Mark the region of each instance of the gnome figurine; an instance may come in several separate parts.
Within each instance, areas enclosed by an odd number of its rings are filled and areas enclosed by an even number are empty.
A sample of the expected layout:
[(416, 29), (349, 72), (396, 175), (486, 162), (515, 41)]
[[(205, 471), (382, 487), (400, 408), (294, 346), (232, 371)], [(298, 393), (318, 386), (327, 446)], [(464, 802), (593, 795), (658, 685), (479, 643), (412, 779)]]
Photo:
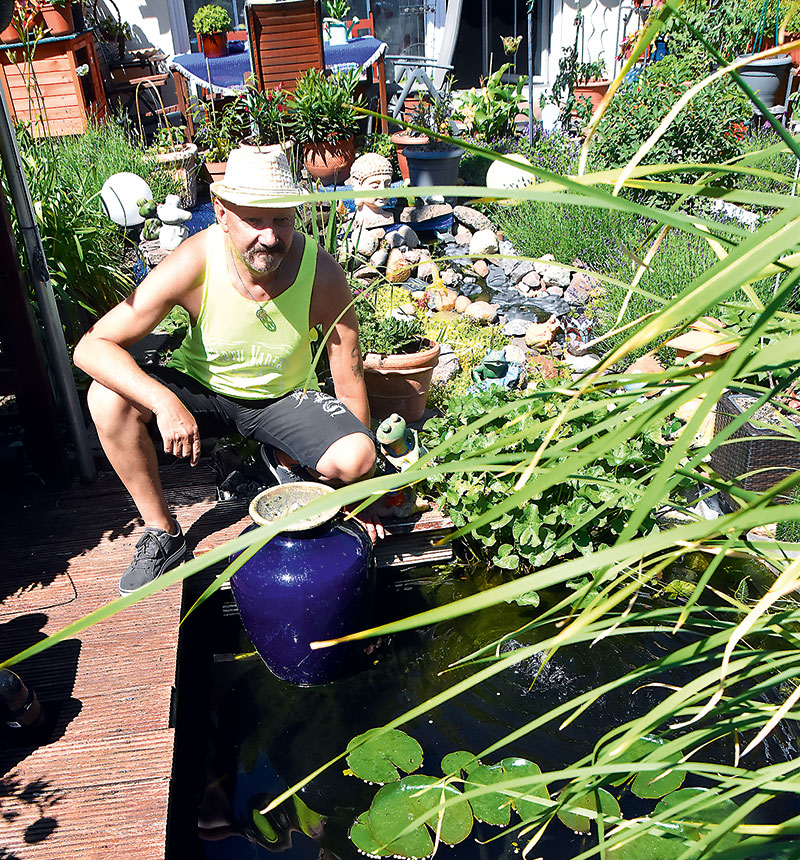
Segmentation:
[(180, 199), (178, 195), (167, 195), (165, 202), (157, 207), (157, 214), (162, 223), (159, 233), (159, 244), (162, 249), (168, 251), (174, 250), (190, 234), (184, 223), (192, 218), (191, 213), (180, 206)]

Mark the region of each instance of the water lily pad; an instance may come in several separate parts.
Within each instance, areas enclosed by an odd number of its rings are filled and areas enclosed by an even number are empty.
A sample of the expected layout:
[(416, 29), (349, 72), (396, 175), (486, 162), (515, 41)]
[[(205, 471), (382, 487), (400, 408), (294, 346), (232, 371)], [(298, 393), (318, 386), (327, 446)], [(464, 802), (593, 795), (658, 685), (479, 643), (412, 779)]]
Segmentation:
[(264, 814), (255, 809), (252, 812), (252, 816), (254, 824), (263, 837), (270, 843), (274, 843), (278, 841), (278, 837), (274, 829)]
[(442, 799), (452, 802), (445, 807), (441, 822), (440, 839), (451, 846), (465, 840), (472, 830), (473, 816), (470, 804), (465, 800), (453, 800), (461, 797), (461, 792), (453, 786), (424, 775), (414, 775), (386, 785), (378, 791), (368, 812), (367, 822), (372, 835), (379, 845), (385, 845), (391, 849), (391, 853), (405, 857), (425, 857), (434, 849), (430, 831), (436, 829), (439, 820), (434, 816), (401, 837), (402, 831), (426, 813), (438, 807)]
[[(570, 806), (583, 808), (588, 810), (597, 811), (597, 800), (599, 796), (601, 812), (606, 815), (619, 818), (621, 814), (618, 802), (610, 793), (603, 789), (597, 789), (597, 791), (588, 793), (570, 802)], [(596, 827), (596, 819), (592, 819), (581, 813), (562, 808), (557, 811), (558, 818), (569, 828), (573, 831), (587, 833), (591, 832), (593, 821)]]
[(642, 799), (653, 799), (662, 797), (666, 794), (680, 788), (685, 778), (685, 772), (681, 771), (671, 770), (661, 774), (651, 771), (638, 773), (631, 786), (631, 792)]
[[(678, 814), (672, 821), (678, 822), (682, 830), (689, 839), (699, 841), (709, 833), (710, 825), (718, 824), (728, 817), (738, 807), (733, 801), (726, 799), (718, 799), (713, 804), (697, 810), (691, 809)], [(654, 818), (693, 797), (710, 796), (714, 794), (711, 790), (703, 788), (684, 788), (666, 795), (657, 805), (653, 813)], [(734, 832), (730, 832), (715, 843), (715, 850), (728, 848), (740, 842), (740, 836)]]
[(450, 753), (443, 757), (441, 767), (443, 774), (447, 775), (452, 774), (457, 775), (466, 774), (470, 769), (478, 766), (479, 762), (475, 755), (467, 751), (462, 750)]
[[(487, 823), (503, 826), (510, 824), (510, 809), (515, 808), (524, 820), (541, 812), (542, 806), (534, 801), (510, 796), (503, 792), (491, 792), (470, 799), (475, 817)], [(541, 769), (534, 763), (522, 758), (508, 758), (495, 765), (480, 765), (469, 769), (465, 791), (481, 786), (489, 786), (527, 777), (535, 778), (541, 775)], [(513, 790), (534, 797), (548, 798), (547, 788), (540, 783), (534, 783), (527, 788), (524, 784), (515, 786)]]
[(607, 856), (613, 860), (677, 860), (684, 852), (687, 846), (685, 838), (676, 832), (675, 836), (661, 836), (645, 831), (628, 841), (612, 847), (607, 850)]
[[(402, 731), (394, 729), (378, 735), (379, 729), (372, 729), (352, 739), (348, 745), (347, 765), (354, 775), (365, 781), (384, 784), (398, 779), (400, 775), (399, 770), (409, 774), (419, 768), (423, 760), (423, 750), (417, 741)], [(353, 748), (362, 740), (366, 741), (356, 749)]]
[(382, 857), (391, 856), (392, 851), (386, 849), (382, 850), (380, 845), (375, 839), (369, 827), (368, 820), (368, 812), (365, 811), (356, 819), (349, 832), (349, 837), (357, 849), (368, 856), (373, 857)]

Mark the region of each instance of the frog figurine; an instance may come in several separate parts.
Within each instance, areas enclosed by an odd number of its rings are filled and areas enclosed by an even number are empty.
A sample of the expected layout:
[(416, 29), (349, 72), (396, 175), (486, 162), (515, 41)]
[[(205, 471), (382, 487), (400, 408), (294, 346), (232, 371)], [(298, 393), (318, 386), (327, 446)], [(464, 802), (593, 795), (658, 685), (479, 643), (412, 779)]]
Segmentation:
[(507, 388), (512, 389), (519, 387), (522, 380), (523, 372), (522, 363), (507, 360), (505, 348), (498, 350), (489, 350), (481, 364), (472, 369), (472, 377), (475, 383), (471, 390), (485, 389), (493, 385), (501, 385)]
[[(416, 462), (426, 451), (420, 444), (417, 432), (412, 428), (408, 428), (405, 421), (400, 415), (393, 413), (379, 425), (376, 436), (381, 448), (381, 453), (388, 464), (400, 473)], [(386, 493), (374, 506), (379, 516), (405, 517), (427, 509), (429, 505), (417, 498), (414, 488), (409, 486)]]

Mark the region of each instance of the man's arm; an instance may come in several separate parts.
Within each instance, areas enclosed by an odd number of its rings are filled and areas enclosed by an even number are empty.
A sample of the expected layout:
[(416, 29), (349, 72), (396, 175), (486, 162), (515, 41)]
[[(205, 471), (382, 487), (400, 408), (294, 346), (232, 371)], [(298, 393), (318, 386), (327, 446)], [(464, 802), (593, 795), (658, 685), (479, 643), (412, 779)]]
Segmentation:
[(205, 234), (201, 233), (186, 240), (149, 274), (134, 292), (91, 327), (75, 348), (73, 357), (75, 364), (102, 385), (120, 395), (143, 410), (155, 414), (166, 450), (179, 456), (189, 456), (194, 464), (199, 454), (199, 439), (195, 420), (175, 395), (139, 368), (127, 349), (151, 332), (175, 305), (182, 305), (195, 320), (202, 300), (201, 288), (205, 264)]
[(329, 254), (320, 249), (318, 253), (318, 263), (311, 308), (311, 325), (321, 324), (323, 336), (330, 330), (327, 346), (329, 361), (336, 395), (368, 428), (370, 423), (369, 408), (364, 380), (363, 363), (359, 342), (356, 314), (352, 306), (352, 295), (343, 270)]

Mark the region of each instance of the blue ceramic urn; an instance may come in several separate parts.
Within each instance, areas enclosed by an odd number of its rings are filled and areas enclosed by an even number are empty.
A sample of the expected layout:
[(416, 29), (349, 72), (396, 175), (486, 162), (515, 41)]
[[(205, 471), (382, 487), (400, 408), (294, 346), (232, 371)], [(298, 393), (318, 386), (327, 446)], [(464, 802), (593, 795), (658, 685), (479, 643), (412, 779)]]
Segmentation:
[[(365, 664), (364, 643), (357, 642), (312, 651), (308, 645), (311, 641), (330, 639), (369, 627), (372, 623), (375, 571), (372, 543), (365, 530), (354, 520), (345, 521), (335, 508), (277, 535), (241, 566), (231, 578), (231, 586), (242, 622), (254, 646), (270, 670), (280, 679), (302, 686), (323, 684), (360, 670)], [(300, 482), (269, 488), (255, 498), (249, 509), (254, 522), (246, 531), (280, 518), (325, 493), (332, 492), (331, 488), (321, 484)]]

